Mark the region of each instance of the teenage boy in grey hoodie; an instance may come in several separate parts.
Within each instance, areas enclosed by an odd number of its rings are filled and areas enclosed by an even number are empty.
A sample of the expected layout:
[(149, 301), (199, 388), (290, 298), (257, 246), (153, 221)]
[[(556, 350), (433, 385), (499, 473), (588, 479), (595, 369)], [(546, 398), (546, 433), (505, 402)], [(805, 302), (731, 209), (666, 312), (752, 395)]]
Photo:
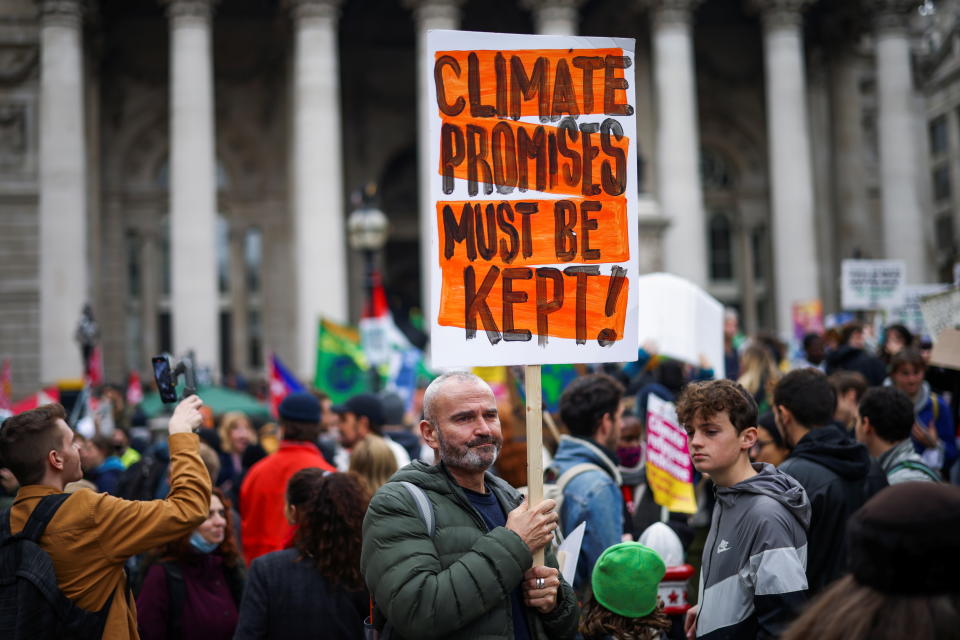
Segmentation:
[(741, 386), (729, 379), (689, 384), (678, 399), (677, 415), (688, 435), (688, 446), (696, 469), (710, 477), (716, 486), (716, 504), (702, 559), (699, 604), (687, 612), (685, 631), (691, 640), (776, 638), (784, 631), (806, 602), (806, 530), (809, 524), (811, 510), (805, 491), (796, 481), (769, 464), (750, 462), (749, 453), (757, 439), (757, 409), (754, 398)]

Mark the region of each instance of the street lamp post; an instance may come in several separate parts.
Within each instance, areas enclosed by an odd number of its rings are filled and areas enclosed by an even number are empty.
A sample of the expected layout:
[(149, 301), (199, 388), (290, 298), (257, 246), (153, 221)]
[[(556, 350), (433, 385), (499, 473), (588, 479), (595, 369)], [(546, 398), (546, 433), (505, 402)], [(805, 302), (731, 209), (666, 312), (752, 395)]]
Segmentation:
[[(372, 312), (374, 304), (375, 270), (375, 256), (385, 245), (388, 235), (388, 218), (373, 202), (374, 188), (368, 187), (364, 192), (360, 206), (352, 211), (347, 220), (348, 241), (351, 249), (360, 252), (364, 258), (366, 294), (366, 303)], [(377, 371), (381, 349), (365, 349), (370, 367), (369, 372), (372, 390), (376, 392), (379, 388), (379, 375)], [(377, 339), (382, 340), (385, 338), (381, 329)]]

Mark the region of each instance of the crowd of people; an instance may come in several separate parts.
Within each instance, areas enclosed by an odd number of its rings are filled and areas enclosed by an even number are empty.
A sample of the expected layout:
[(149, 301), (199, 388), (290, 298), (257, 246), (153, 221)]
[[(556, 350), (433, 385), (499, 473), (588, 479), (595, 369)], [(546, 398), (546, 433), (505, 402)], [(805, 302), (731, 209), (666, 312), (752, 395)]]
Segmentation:
[[(14, 638), (71, 637), (137, 638), (575, 638), (956, 638), (960, 633), (960, 493), (957, 454), (960, 372), (929, 365), (930, 346), (899, 325), (887, 327), (872, 350), (869, 327), (854, 322), (835, 332), (806, 335), (797, 354), (768, 334), (742, 339), (732, 313), (725, 328), (725, 378), (717, 379), (710, 362), (686, 364), (658, 355), (655, 343), (644, 344), (636, 362), (581, 373), (564, 388), (556, 415), (562, 435), (545, 443), (546, 500), (532, 505), (504, 477), (502, 420), (516, 410), (472, 372), (448, 372), (432, 380), (412, 409), (391, 393), (362, 393), (336, 405), (322, 391), (290, 393), (279, 405), (275, 423), (260, 424), (240, 411), (214, 415), (196, 395), (181, 400), (168, 422), (166, 436), (146, 440), (117, 413), (113, 432), (85, 438), (72, 428), (62, 406), (48, 405), (8, 418), (0, 429), (0, 491), (10, 512), (0, 528), (0, 569), (29, 561), (32, 569), (0, 583), (0, 636)], [(647, 408), (653, 396), (674, 404), (694, 469), (697, 512), (672, 511), (658, 503), (647, 472)], [(586, 522), (572, 580), (563, 577), (555, 543)], [(662, 590), (665, 577), (688, 563), (694, 575), (680, 597)], [(28, 538), (36, 542), (29, 552), (3, 555)], [(29, 589), (23, 575), (35, 575), (48, 589)]]

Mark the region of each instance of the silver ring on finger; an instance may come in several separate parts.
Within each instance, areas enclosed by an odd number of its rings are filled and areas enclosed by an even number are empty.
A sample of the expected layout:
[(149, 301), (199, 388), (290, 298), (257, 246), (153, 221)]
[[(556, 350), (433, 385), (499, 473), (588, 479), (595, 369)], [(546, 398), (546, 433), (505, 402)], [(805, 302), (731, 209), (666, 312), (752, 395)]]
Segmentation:
[(540, 577), (541, 578), (537, 578), (536, 587), (538, 589), (543, 590), (545, 586), (545, 582), (544, 578)]

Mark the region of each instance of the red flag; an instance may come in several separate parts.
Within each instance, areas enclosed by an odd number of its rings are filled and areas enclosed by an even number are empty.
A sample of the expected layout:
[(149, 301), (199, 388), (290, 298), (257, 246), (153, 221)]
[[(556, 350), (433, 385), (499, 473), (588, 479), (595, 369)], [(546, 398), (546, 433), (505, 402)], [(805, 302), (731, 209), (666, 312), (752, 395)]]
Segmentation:
[(385, 317), (389, 312), (385, 292), (379, 272), (375, 270), (372, 274), (372, 290), (370, 298), (365, 303), (362, 318), (380, 318)]
[(129, 406), (134, 406), (139, 404), (143, 399), (143, 390), (138, 371), (133, 371), (129, 374), (126, 392), (126, 400)]
[(99, 345), (94, 345), (91, 351), (87, 364), (87, 369), (85, 373), (85, 381), (89, 386), (94, 387), (103, 383), (103, 364), (101, 354), (101, 349)]
[(34, 409), (42, 405), (60, 401), (60, 393), (58, 387), (48, 387), (32, 394), (11, 407), (11, 411), (15, 414), (17, 414)]
[(389, 361), (391, 352), (391, 328), (393, 324), (379, 272), (375, 271), (372, 274), (372, 289), (369, 297), (364, 306), (364, 310), (359, 325), (362, 347), (369, 363), (374, 366), (380, 365)]
[(271, 413), (275, 419), (279, 417), (278, 410), (280, 404), (286, 396), (293, 392), (305, 391), (303, 386), (290, 371), (286, 369), (279, 359), (275, 354), (271, 354), (270, 363), (270, 379), (269, 383), (270, 393), (270, 405)]
[(0, 369), (0, 409), (5, 410), (10, 410), (12, 406), (12, 385), (11, 362), (9, 358), (4, 360)]

